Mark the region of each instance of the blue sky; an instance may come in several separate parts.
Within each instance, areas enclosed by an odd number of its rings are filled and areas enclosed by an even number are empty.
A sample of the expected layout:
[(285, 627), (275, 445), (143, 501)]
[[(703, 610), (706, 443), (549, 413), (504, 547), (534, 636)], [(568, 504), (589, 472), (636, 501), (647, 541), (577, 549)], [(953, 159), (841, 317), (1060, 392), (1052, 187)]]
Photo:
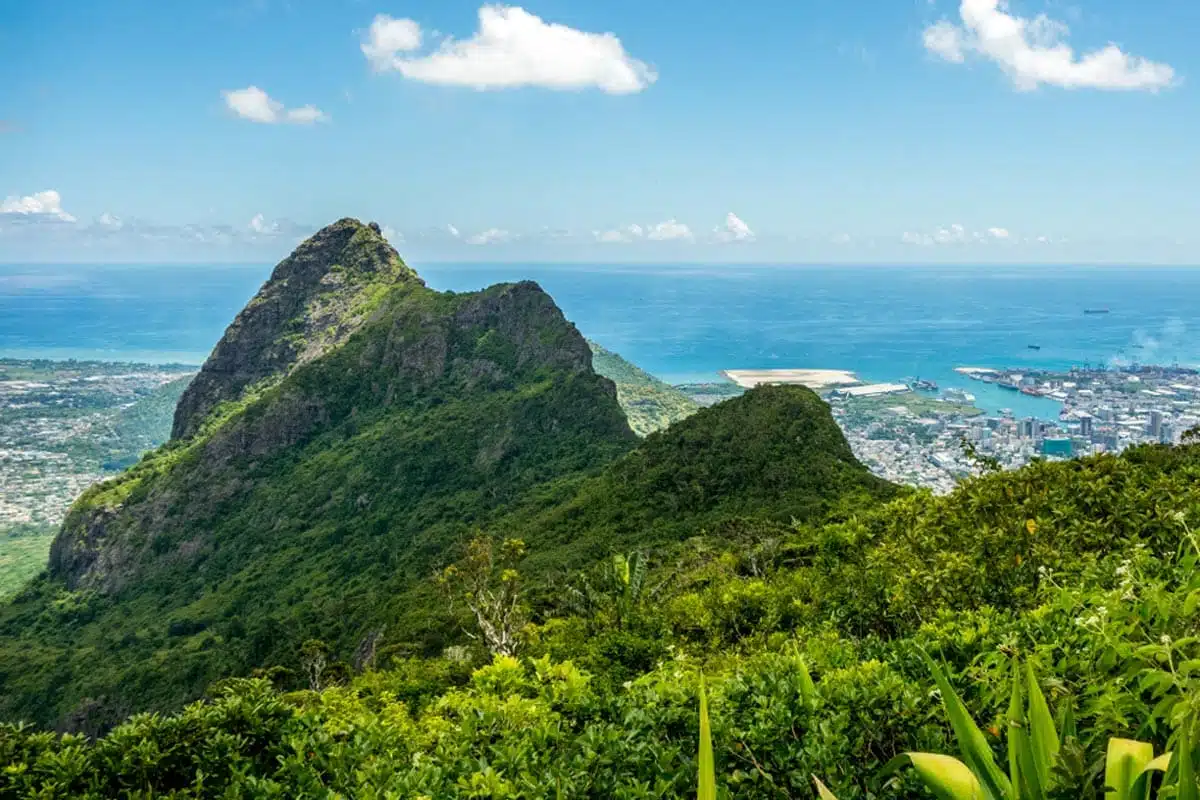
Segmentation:
[(642, 0), (528, 0), (520, 5), (487, 5), (459, 0), (214, 0), (208, 3), (66, 0), (0, 2), (0, 48), (6, 64), (0, 97), (0, 261), (272, 261), (287, 253), (307, 232), (345, 215), (378, 221), (409, 260), (919, 262), (1127, 262), (1200, 264), (1200, 110), (1193, 87), (1200, 68), (1200, 4), (1192, 0), (837, 0), (647, 3)]

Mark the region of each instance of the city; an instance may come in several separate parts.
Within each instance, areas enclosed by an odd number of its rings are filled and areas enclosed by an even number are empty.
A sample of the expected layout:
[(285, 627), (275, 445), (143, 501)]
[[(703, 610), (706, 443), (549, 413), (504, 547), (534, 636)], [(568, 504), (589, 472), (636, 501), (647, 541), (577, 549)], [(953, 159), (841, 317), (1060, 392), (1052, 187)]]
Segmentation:
[(860, 399), (835, 390), (827, 397), (856, 455), (876, 473), (890, 480), (926, 487), (939, 494), (949, 492), (963, 476), (979, 473), (988, 464), (1013, 470), (1037, 458), (1062, 459), (1099, 453), (1117, 453), (1132, 445), (1144, 443), (1178, 443), (1200, 424), (1200, 371), (1177, 367), (1137, 366), (1114, 369), (1015, 370), (963, 367), (956, 371), (972, 380), (994, 384), (1012, 392), (1054, 400), (1062, 406), (1057, 421), (1008, 414), (988, 415), (968, 404), (975, 398), (964, 390), (948, 389), (940, 400), (912, 390)]
[[(1010, 412), (989, 415), (974, 405), (975, 397), (962, 389), (938, 390), (926, 382), (846, 385), (852, 373), (838, 373), (839, 384), (816, 387), (825, 398), (856, 456), (876, 474), (895, 482), (947, 493), (965, 476), (979, 473), (989, 464), (1014, 470), (1036, 458), (1057, 459), (1123, 450), (1131, 445), (1149, 442), (1177, 443), (1200, 422), (1200, 371), (1185, 368), (1140, 366), (1116, 369), (1016, 370), (964, 367), (956, 371), (970, 379), (1056, 402), (1061, 409), (1057, 420), (1015, 416)], [(18, 526), (45, 528), (57, 525), (75, 498), (94, 481), (126, 466), (167, 438), (175, 402), (192, 373), (192, 367), (84, 362), (41, 362), (0, 360), (0, 487), (0, 531)], [(674, 387), (700, 407), (739, 395), (746, 387), (730, 381)], [(804, 381), (828, 380), (832, 371), (799, 370)], [(750, 385), (777, 381), (783, 375), (764, 371)]]
[(0, 532), (17, 527), (49, 528), (58, 524), (74, 499), (93, 482), (134, 462), (141, 453), (162, 443), (168, 437), (173, 406), (194, 369), (190, 367), (91, 362), (59, 362), (1, 359), (0, 364), (0, 500)]

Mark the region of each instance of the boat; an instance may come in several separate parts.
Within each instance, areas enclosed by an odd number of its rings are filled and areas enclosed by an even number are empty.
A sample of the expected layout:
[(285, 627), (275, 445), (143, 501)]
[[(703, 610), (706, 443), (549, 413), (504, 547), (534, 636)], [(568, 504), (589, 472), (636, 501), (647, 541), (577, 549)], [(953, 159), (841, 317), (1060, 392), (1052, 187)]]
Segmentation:
[(1107, 314), (1111, 311), (1107, 308), (1098, 308), (1096, 309), (1085, 309), (1083, 313), (1089, 315), (1102, 314)]
[(1037, 351), (1041, 349), (1040, 345), (1029, 344), (1031, 345), (1027, 345), (1028, 349)]
[(1029, 387), (1024, 387), (1019, 390), (1022, 394), (1031, 396), (1040, 397), (1042, 393), (1036, 389)]

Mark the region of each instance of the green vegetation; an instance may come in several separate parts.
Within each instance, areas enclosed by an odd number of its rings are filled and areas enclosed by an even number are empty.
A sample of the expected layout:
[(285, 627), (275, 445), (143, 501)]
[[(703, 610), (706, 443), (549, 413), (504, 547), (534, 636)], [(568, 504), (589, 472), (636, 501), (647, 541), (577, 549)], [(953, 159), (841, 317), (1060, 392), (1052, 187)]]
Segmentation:
[[(378, 668), (329, 665), (319, 693), (304, 688), (302, 649), (262, 677), (214, 684), (209, 699), (170, 716), (139, 716), (93, 742), (9, 726), (0, 733), (0, 758), (16, 766), (0, 779), (0, 796), (274, 796), (437, 797), (686, 797), (696, 795), (702, 737), (695, 705), (704, 673), (716, 797), (814, 797), (814, 774), (838, 799), (920, 797), (934, 767), (962, 772), (949, 758), (904, 755), (955, 753), (971, 776), (985, 770), (999, 786), (1047, 774), (1045, 797), (1099, 798), (1122, 763), (1128, 786), (1154, 754), (1172, 752), (1160, 797), (1189, 797), (1179, 788), (1200, 704), (1200, 648), (1195, 627), (1200, 581), (1193, 522), (1200, 498), (1200, 449), (1142, 447), (1123, 456), (1050, 464), (974, 479), (948, 498), (909, 494), (837, 522), (791, 525), (780, 538), (716, 532), (653, 551), (636, 601), (615, 615), (631, 558), (607, 559), (583, 574), (541, 578), (556, 591), (538, 594), (532, 579), (523, 596), (531, 613), (514, 654), (490, 658), (479, 644), (450, 648), (443, 656), (413, 657), (380, 650)], [(565, 589), (585, 578), (602, 601), (580, 607)], [(459, 622), (471, 628), (471, 612), (463, 606)], [(938, 661), (933, 682), (927, 651)]]
[[(547, 297), (531, 287), (501, 287), (476, 295), (441, 296), (421, 287), (404, 286), (364, 334), (237, 407), (218, 406), (214, 413), (221, 422), (147, 456), (124, 475), (84, 493), (71, 512), (51, 556), (51, 575), (32, 584), (0, 612), (0, 670), (5, 676), (4, 715), (53, 723), (77, 711), (98, 726), (143, 708), (169, 708), (199, 695), (212, 680), (288, 660), (302, 641), (322, 638), (346, 659), (366, 634), (387, 625), (396, 645), (424, 652), (456, 632), (446, 626), (440, 603), (430, 601), (427, 578), (448, 546), (532, 488), (561, 475), (586, 474), (628, 450), (634, 440), (602, 379), (571, 367), (587, 354)], [(446, 361), (425, 362), (424, 342), (446, 341)], [(503, 321), (524, 341), (487, 335)], [(456, 313), (471, 321), (458, 328)]]
[(746, 390), (731, 381), (725, 380), (717, 382), (680, 384), (673, 387), (698, 405), (707, 407), (713, 404), (742, 395)]
[(986, 413), (981, 409), (965, 403), (949, 402), (913, 392), (904, 394), (872, 397), (850, 398), (840, 401), (849, 415), (859, 415), (877, 417), (898, 408), (916, 417), (935, 417), (945, 415), (952, 415), (962, 417), (975, 417)]
[[(239, 394), (218, 382), (232, 368), (207, 365), (181, 402), (175, 426), (189, 432), (78, 498), (52, 548), (49, 574), (31, 583), (0, 611), (0, 716), (99, 730), (138, 710), (175, 710), (218, 680), (293, 662), (305, 641), (325, 641), (329, 663), (349, 663), (366, 640), (380, 640), (389, 651), (428, 656), (467, 641), (455, 607), (439, 601), (430, 575), (445, 566), (456, 545), (481, 528), (530, 543), (522, 568), (531, 573), (533, 601), (544, 605), (553, 592), (542, 578), (587, 566), (616, 550), (678, 543), (710, 527), (742, 536), (839, 515), (896, 492), (856, 462), (823, 402), (806, 390), (765, 390), (688, 418), (637, 446), (608, 381), (591, 372), (588, 345), (535, 284), (503, 285), (472, 294), (438, 294), (407, 278), (396, 282), (369, 319), (331, 351), (252, 382), (253, 363), (233, 378)], [(213, 356), (217, 362), (236, 347), (246, 357), (277, 358), (268, 334), (261, 352), (246, 342), (254, 320), (243, 314)], [(287, 262), (315, 286), (317, 265), (298, 256)], [(259, 294), (289, 308), (296, 302), (270, 283)], [(198, 422), (183, 412), (208, 407), (208, 415)], [(324, 252), (336, 265), (346, 252)], [(344, 238), (348, 222), (333, 227)]]
[(54, 529), (31, 525), (14, 525), (0, 532), (0, 600), (7, 598), (45, 568), (48, 554), (54, 533)]
[(192, 379), (190, 372), (157, 388), (132, 404), (117, 411), (111, 421), (111, 443), (101, 464), (103, 471), (114, 471), (123, 469), (133, 464), (147, 451), (158, 447), (169, 439), (173, 413), (180, 397)]
[(596, 343), (588, 341), (593, 357), (593, 368), (599, 374), (616, 383), (618, 399), (634, 432), (641, 436), (660, 430), (696, 412), (700, 407), (682, 392), (658, 379)]
[[(611, 384), (590, 371), (588, 347), (536, 285), (520, 284), (449, 296), (403, 280), (384, 296), (360, 328), (318, 356), (232, 390), (209, 371), (209, 413), (178, 438), (80, 499), (55, 543), (50, 568), (0, 609), (0, 737), (0, 797), (655, 798), (978, 798), (982, 800), (1147, 799), (1146, 766), (1164, 767), (1158, 797), (1193, 800), (1195, 723), (1200, 716), (1200, 445), (1157, 446), (971, 478), (946, 497), (900, 489), (872, 476), (855, 460), (824, 402), (803, 387), (763, 387), (697, 412), (638, 442), (626, 425)], [(63, 736), (14, 722), (21, 719), (74, 732)]]

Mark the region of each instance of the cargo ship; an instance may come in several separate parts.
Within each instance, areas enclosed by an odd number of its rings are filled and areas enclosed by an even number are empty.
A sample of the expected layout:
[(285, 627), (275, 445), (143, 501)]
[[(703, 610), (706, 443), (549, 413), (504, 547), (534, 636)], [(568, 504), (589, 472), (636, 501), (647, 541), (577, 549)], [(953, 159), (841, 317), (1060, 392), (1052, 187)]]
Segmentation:
[(1040, 345), (1030, 344), (1031, 345), (1027, 345), (1028, 349), (1036, 351), (1040, 351), (1041, 347)]
[(1088, 315), (1107, 314), (1111, 311), (1107, 308), (1098, 308), (1094, 309), (1085, 309), (1084, 314)]

